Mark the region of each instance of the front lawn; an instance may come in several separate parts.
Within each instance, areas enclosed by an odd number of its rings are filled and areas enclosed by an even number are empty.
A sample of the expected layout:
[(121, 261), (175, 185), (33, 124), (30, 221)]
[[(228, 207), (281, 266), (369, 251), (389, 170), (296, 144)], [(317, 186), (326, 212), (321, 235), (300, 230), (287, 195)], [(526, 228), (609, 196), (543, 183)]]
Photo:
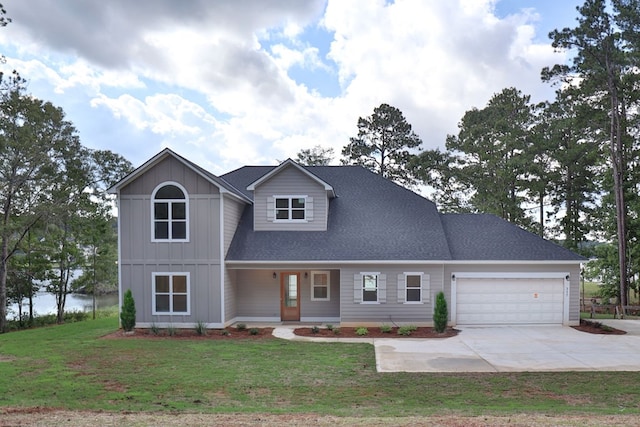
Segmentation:
[(490, 413), (504, 415), (526, 412), (552, 414), (578, 413), (625, 414), (640, 412), (640, 381), (637, 373), (611, 372), (587, 372), (454, 374), (376, 373), (373, 347), (366, 344), (301, 343), (274, 339), (220, 340), (163, 338), (147, 340), (132, 338), (105, 339), (101, 337), (117, 329), (117, 318), (107, 318), (0, 335), (0, 407), (39, 407), (78, 410), (137, 411), (160, 411), (274, 413), (311, 413), (344, 416), (397, 416), (447, 414), (477, 415)]

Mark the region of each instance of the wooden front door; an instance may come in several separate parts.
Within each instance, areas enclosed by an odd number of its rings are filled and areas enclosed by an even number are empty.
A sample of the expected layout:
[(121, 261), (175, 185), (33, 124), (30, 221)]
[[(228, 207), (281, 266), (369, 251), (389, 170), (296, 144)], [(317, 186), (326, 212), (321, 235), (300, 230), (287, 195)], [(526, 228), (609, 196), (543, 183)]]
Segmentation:
[(281, 321), (300, 321), (300, 273), (284, 272), (280, 274), (281, 278)]

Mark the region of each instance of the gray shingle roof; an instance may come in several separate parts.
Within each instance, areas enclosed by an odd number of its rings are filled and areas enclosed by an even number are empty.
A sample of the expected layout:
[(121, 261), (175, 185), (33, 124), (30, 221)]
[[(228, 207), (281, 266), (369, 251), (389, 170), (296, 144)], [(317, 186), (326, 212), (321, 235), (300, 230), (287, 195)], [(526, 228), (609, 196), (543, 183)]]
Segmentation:
[[(227, 255), (227, 261), (358, 261), (363, 260), (424, 261), (584, 261), (583, 257), (493, 215), (481, 214), (439, 214), (434, 203), (359, 166), (311, 166), (308, 170), (333, 187), (337, 197), (330, 200), (328, 227), (327, 231), (253, 231), (253, 207), (247, 205)], [(246, 166), (220, 177), (251, 199), (254, 194), (245, 188), (275, 167)]]
[[(327, 231), (304, 232), (300, 231), (254, 231), (251, 206), (246, 209), (227, 255), (227, 260), (266, 261), (273, 260), (310, 261), (369, 260), (447, 260), (451, 259), (443, 228), (434, 203), (359, 166), (314, 166), (308, 168), (311, 173), (333, 186), (337, 197), (330, 200), (328, 226)], [(221, 177), (238, 189), (242, 189), (273, 168), (244, 167)]]
[(544, 239), (494, 215), (486, 214), (442, 214), (442, 221), (453, 259), (458, 260), (498, 260), (502, 261), (511, 260), (540, 261), (582, 261), (586, 259), (569, 250)]

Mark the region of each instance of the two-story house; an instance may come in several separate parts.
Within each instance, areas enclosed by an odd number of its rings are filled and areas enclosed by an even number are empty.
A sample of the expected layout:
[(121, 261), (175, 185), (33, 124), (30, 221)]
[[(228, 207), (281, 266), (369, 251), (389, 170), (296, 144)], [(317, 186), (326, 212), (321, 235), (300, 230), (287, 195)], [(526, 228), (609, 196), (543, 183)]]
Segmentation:
[(359, 166), (302, 166), (289, 159), (278, 166), (247, 166), (217, 177), (172, 151), (166, 148), (111, 188), (117, 194), (119, 214), (119, 294), (131, 289), (136, 302), (138, 326), (191, 327), (201, 321), (216, 329), (238, 322), (321, 322), (344, 325), (393, 324), (431, 325), (435, 293), (444, 291), (449, 306), (450, 324), (579, 324), (579, 265), (585, 261), (583, 257), (490, 214), (440, 214), (433, 202)]

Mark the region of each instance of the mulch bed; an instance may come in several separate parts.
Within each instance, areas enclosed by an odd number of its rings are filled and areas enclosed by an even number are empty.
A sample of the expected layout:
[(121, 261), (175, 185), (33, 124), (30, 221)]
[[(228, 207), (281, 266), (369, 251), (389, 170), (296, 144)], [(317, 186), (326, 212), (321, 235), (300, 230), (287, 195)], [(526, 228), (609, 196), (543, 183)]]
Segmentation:
[(227, 328), (228, 335), (223, 334), (223, 329), (211, 329), (207, 330), (205, 335), (200, 335), (193, 329), (177, 329), (174, 335), (170, 335), (166, 330), (162, 329), (157, 333), (155, 333), (149, 329), (136, 329), (131, 333), (126, 333), (121, 330), (116, 331), (103, 337), (109, 339), (178, 339), (201, 340), (223, 340), (246, 339), (256, 340), (274, 338), (272, 334), (273, 328), (256, 328), (257, 333), (252, 333), (250, 329), (239, 330), (236, 328)]
[(363, 336), (357, 335), (355, 331), (359, 328), (351, 327), (335, 327), (340, 330), (338, 334), (334, 330), (330, 330), (325, 327), (321, 327), (315, 334), (311, 327), (295, 328), (294, 333), (299, 336), (314, 337), (349, 338), (447, 338), (457, 335), (459, 331), (452, 328), (448, 328), (442, 333), (438, 333), (431, 327), (419, 327), (409, 335), (402, 335), (398, 334), (398, 327), (393, 327), (390, 332), (385, 333), (381, 331), (379, 327), (367, 327), (368, 334)]
[(621, 330), (604, 325), (596, 321), (592, 321), (584, 319), (580, 319), (580, 325), (576, 326), (571, 326), (575, 329), (584, 332), (595, 334), (618, 335), (623, 335), (628, 332)]

